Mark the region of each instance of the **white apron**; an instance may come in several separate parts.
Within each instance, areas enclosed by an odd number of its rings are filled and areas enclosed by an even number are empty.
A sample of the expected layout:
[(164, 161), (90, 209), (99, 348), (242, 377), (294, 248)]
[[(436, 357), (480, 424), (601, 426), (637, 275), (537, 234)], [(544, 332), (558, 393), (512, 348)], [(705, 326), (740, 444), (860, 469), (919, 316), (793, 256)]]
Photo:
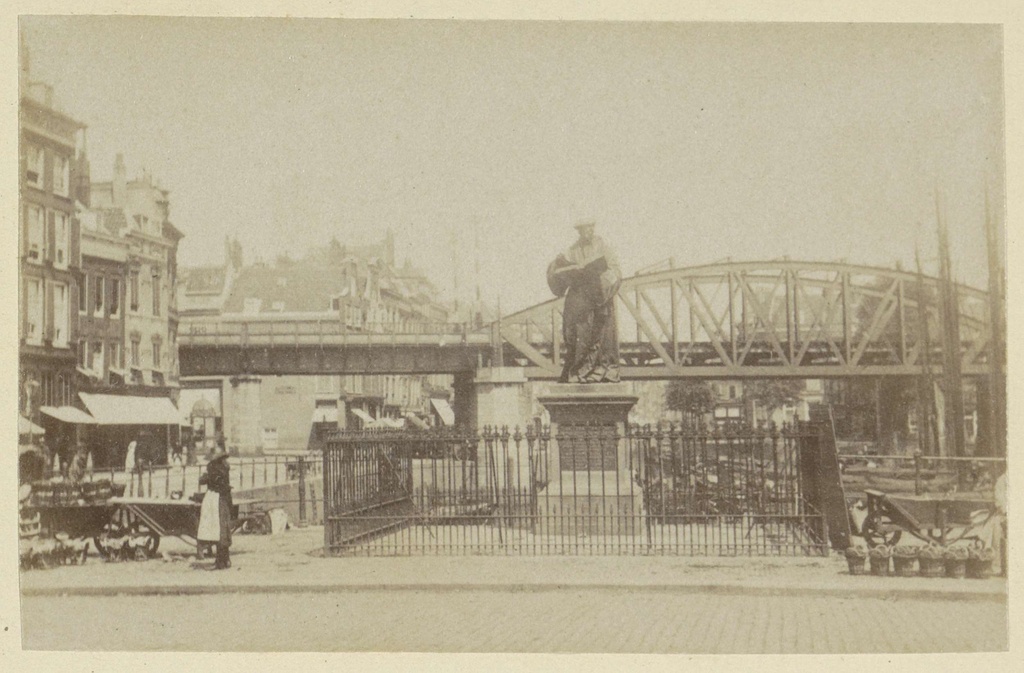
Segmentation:
[(201, 505), (199, 527), (198, 526), (197, 540), (205, 542), (219, 542), (220, 538), (219, 505), (219, 495), (217, 492), (208, 490), (205, 494)]

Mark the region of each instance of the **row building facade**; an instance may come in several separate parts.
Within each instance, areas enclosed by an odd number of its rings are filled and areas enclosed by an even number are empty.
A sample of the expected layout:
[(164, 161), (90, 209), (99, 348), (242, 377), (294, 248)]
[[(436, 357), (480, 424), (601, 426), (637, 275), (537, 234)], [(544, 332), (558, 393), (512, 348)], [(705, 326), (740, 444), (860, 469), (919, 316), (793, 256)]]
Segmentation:
[[(344, 246), (335, 241), (296, 260), (281, 256), (273, 263), (257, 262), (244, 266), (238, 241), (226, 240), (224, 265), (183, 268), (178, 300), (183, 319), (203, 317), (229, 321), (265, 321), (300, 319), (341, 321), (353, 332), (401, 332), (420, 328), (422, 324), (447, 322), (449, 309), (436, 301), (437, 290), (421, 271), (408, 262), (398, 267), (395, 262), (393, 237), (389, 232), (381, 243), (359, 247)], [(447, 396), (451, 383), (449, 376), (347, 375), (235, 377), (185, 381), (182, 393), (182, 413), (188, 415), (190, 406), (205, 410), (209, 402), (220, 406), (220, 419), (214, 424), (223, 434), (228, 445), (241, 452), (317, 450), (326, 432), (337, 429), (360, 429), (373, 426), (429, 423), (433, 416), (431, 399)], [(197, 429), (209, 426), (198, 411), (192, 425)]]

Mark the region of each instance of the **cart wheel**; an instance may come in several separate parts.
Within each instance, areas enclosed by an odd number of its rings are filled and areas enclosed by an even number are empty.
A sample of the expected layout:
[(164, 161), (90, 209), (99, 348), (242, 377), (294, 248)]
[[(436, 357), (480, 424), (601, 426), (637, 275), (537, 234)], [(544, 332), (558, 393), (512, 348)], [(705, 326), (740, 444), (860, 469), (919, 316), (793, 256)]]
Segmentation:
[(105, 560), (115, 560), (118, 556), (121, 550), (112, 548), (107, 542), (112, 539), (122, 538), (125, 534), (124, 530), (119, 522), (113, 521), (104, 526), (103, 531), (98, 535), (93, 537), (93, 543), (99, 555)]
[(886, 532), (878, 516), (873, 516), (864, 521), (863, 528), (863, 536), (871, 548), (878, 545), (895, 546), (902, 536), (902, 530), (898, 529)]

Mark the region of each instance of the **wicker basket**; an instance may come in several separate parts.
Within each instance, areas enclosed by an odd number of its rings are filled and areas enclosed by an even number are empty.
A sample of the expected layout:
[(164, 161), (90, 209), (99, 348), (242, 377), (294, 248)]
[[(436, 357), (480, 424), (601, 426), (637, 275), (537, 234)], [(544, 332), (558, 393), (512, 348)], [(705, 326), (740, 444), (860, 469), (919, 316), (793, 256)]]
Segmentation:
[(992, 566), (995, 559), (995, 551), (991, 548), (979, 545), (970, 549), (968, 559), (966, 563), (966, 576), (970, 578), (979, 579), (986, 579), (992, 576)]
[(872, 575), (881, 576), (889, 575), (890, 567), (891, 549), (884, 545), (879, 545), (869, 551), (870, 570)]
[(963, 547), (951, 547), (945, 551), (944, 555), (945, 573), (947, 577), (959, 579), (966, 577), (966, 567), (969, 555), (968, 550)]
[(917, 567), (916, 569), (917, 559), (915, 556), (893, 556), (894, 575), (901, 577), (912, 577), (917, 575)]
[(848, 565), (850, 575), (865, 575), (867, 572), (867, 561), (868, 559), (866, 551), (855, 547), (852, 547), (846, 550), (846, 558)]

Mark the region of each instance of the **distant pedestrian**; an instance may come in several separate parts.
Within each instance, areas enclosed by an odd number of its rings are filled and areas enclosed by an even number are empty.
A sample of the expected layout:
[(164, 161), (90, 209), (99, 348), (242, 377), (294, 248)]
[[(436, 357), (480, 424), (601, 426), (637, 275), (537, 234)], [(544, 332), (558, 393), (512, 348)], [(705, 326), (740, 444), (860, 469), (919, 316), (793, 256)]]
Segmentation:
[(172, 449), (171, 454), (172, 462), (176, 462), (182, 465), (184, 461), (183, 456), (183, 448), (181, 442), (174, 442), (172, 445)]
[(75, 455), (72, 460), (68, 469), (68, 479), (73, 483), (80, 483), (84, 478), (87, 472), (88, 466), (88, 453), (86, 447), (78, 443)]
[(124, 470), (127, 472), (131, 472), (135, 470), (136, 466), (136, 457), (137, 441), (134, 439), (129, 443), (125, 459)]
[(227, 454), (219, 445), (206, 468), (206, 473), (201, 476), (199, 484), (206, 485), (208, 489), (202, 501), (197, 539), (200, 546), (204, 544), (216, 544), (216, 556), (215, 569), (225, 569), (231, 566), (229, 551), (231, 540), (231, 523), (232, 501)]

